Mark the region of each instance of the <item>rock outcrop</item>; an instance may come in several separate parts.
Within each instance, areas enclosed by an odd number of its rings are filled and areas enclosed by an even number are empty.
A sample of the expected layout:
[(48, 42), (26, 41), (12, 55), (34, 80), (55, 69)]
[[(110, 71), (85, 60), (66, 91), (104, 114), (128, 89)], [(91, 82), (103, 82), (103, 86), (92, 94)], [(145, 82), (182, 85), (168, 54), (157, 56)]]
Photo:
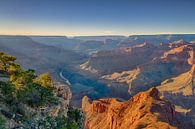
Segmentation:
[(114, 73), (112, 72), (118, 72), (130, 70), (134, 69), (139, 65), (144, 64), (148, 61), (150, 61), (153, 57), (152, 55), (154, 50), (156, 49), (154, 45), (146, 43), (143, 43), (143, 44), (130, 47), (123, 47), (112, 50), (106, 51), (100, 51), (95, 54), (93, 54), (91, 58), (85, 63), (80, 66), (81, 68), (81, 69), (89, 71), (93, 73), (97, 73), (102, 75)]
[[(114, 72), (111, 74), (103, 75), (102, 77), (106, 82), (109, 81), (109, 83), (112, 87), (113, 89), (117, 89), (120, 83), (122, 85), (120, 89), (118, 90), (122, 90), (119, 92), (124, 92), (124, 89), (127, 89), (125, 93), (129, 93), (130, 95), (134, 95), (140, 91), (144, 91), (152, 87), (153, 86), (157, 86), (159, 85), (165, 80), (179, 76), (185, 73), (182, 77), (185, 76), (189, 76), (186, 72), (190, 71), (190, 70), (194, 63), (194, 56), (195, 44), (185, 42), (181, 40), (178, 40), (180, 41), (169, 43), (162, 43), (161, 45), (157, 46), (155, 50), (149, 50), (153, 52), (150, 59), (148, 58), (143, 56), (139, 58), (137, 58), (131, 59), (131, 62), (135, 62), (138, 60), (144, 61), (135, 67), (137, 68), (132, 69), (128, 69), (121, 72)], [(186, 87), (185, 90), (188, 90), (186, 94), (186, 95), (191, 94), (189, 91), (189, 87)], [(117, 62), (116, 65), (121, 66), (121, 64)], [(119, 83), (115, 87), (114, 83)], [(177, 79), (179, 84), (179, 82), (181, 82), (182, 81)], [(147, 55), (146, 53), (142, 53), (143, 55)], [(146, 61), (142, 60), (144, 59), (142, 58), (147, 59)], [(122, 96), (119, 96), (125, 99), (127, 99)], [(190, 76), (185, 79), (186, 81)], [(179, 87), (183, 87), (181, 84)], [(129, 63), (130, 65), (133, 63)], [(133, 47), (130, 48), (133, 49)], [(128, 55), (131, 56), (133, 55)], [(138, 57), (140, 56), (135, 56)]]
[(175, 110), (174, 106), (169, 102), (162, 100), (159, 95), (159, 91), (155, 88), (152, 88), (145, 92), (141, 92), (132, 97), (129, 101), (121, 102), (117, 100), (112, 98), (110, 99), (104, 99), (96, 100), (91, 103), (89, 100), (89, 98), (85, 96), (82, 101), (82, 108), (84, 112), (86, 117), (85, 124), (85, 128), (88, 129), (139, 129), (143, 128), (148, 129), (190, 129), (192, 128), (191, 124), (187, 124), (182, 121), (181, 123), (180, 118), (180, 116)]
[(194, 80), (195, 75), (194, 71), (195, 65), (193, 65), (191, 69), (191, 70), (188, 71), (177, 76), (178, 77), (169, 78), (171, 79), (166, 79), (166, 80), (162, 82), (160, 86), (158, 86), (159, 91), (162, 93), (177, 94), (183, 95), (185, 96), (194, 95), (195, 93), (194, 88), (195, 90), (195, 78)]

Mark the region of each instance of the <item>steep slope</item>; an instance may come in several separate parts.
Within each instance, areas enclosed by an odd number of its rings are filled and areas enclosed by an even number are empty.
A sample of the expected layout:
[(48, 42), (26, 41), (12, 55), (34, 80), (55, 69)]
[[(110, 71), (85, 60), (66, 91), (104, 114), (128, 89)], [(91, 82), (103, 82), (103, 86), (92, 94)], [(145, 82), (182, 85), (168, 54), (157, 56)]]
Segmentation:
[[(5, 47), (11, 51), (7, 51), (10, 53), (13, 51), (27, 56), (32, 57), (39, 59), (41, 58), (42, 59), (45, 61), (49, 61), (50, 63), (54, 63), (56, 60), (58, 63), (61, 62), (65, 63), (64, 59), (65, 60), (69, 60), (69, 62), (77, 60), (82, 57), (82, 56), (74, 52), (67, 50), (65, 50), (61, 48), (57, 48), (53, 46), (44, 45), (34, 41), (29, 37), (27, 36), (0, 36), (0, 45), (1, 47)], [(50, 61), (53, 60), (53, 62)], [(62, 59), (63, 57), (63, 61)]]
[(181, 74), (181, 75), (178, 76), (173, 78), (168, 79), (162, 82), (160, 86), (158, 86), (159, 91), (162, 93), (166, 92), (174, 94), (181, 94), (185, 96), (190, 95), (194, 95), (195, 91), (194, 92), (195, 84), (195, 76), (194, 69), (195, 71), (195, 66), (193, 65), (191, 70)]
[(131, 71), (124, 71), (120, 73), (115, 72), (115, 73), (108, 75), (102, 76), (103, 79), (112, 80), (116, 81), (120, 83), (125, 83), (130, 84), (135, 78), (136, 80), (137, 75), (141, 74), (140, 73), (140, 69), (138, 66), (138, 68)]
[[(194, 54), (195, 44), (193, 44), (187, 43), (181, 40), (176, 42), (171, 43), (163, 44), (157, 47), (157, 51), (155, 49), (151, 57), (153, 57), (152, 60), (145, 61), (145, 63), (139, 65), (134, 69), (127, 70), (120, 72), (114, 72), (114, 73), (102, 76), (103, 79), (110, 81), (110, 83), (118, 83), (123, 84), (124, 87), (120, 87), (123, 89), (127, 87), (128, 87), (128, 92), (132, 95), (133, 95), (141, 91), (147, 90), (148, 89), (153, 86), (158, 86), (163, 81), (170, 78), (175, 77), (190, 70), (194, 63)], [(142, 58), (138, 58), (134, 61), (139, 60), (143, 60)], [(116, 86), (111, 84), (112, 88)], [(187, 77), (189, 75), (183, 75)], [(117, 65), (120, 66), (120, 64)]]
[(84, 41), (78, 44), (74, 49), (76, 51), (90, 55), (94, 54), (92, 53), (97, 53), (99, 51), (105, 50), (109, 50), (113, 49), (117, 47), (117, 43), (120, 41), (117, 40), (108, 39), (104, 41), (100, 41), (92, 40)]
[(176, 109), (179, 113), (180, 112), (190, 119), (193, 120), (193, 125), (195, 125), (195, 97), (194, 93), (195, 93), (194, 89), (195, 85), (195, 81), (194, 77), (195, 77), (194, 71), (195, 66), (193, 65), (191, 69), (192, 70), (190, 70), (175, 77), (168, 79), (167, 79), (164, 81), (157, 87), (161, 93), (164, 99), (171, 101), (176, 107)]
[(144, 43), (140, 45), (131, 46), (133, 47), (128, 47), (120, 48), (108, 51), (101, 51), (93, 55), (89, 60), (89, 61), (81, 65), (81, 69), (87, 70), (92, 72), (102, 74), (100, 75), (109, 74), (115, 72), (119, 72), (127, 70), (130, 70), (136, 68), (138, 64), (139, 65), (143, 64), (151, 60), (152, 58), (153, 51), (151, 51), (155, 49), (155, 46), (152, 45), (147, 43)]
[[(97, 73), (103, 75), (107, 74), (111, 74), (115, 72), (119, 72), (132, 70), (136, 68), (137, 66), (141, 66), (147, 64), (158, 62), (162, 64), (164, 63), (178, 66), (179, 67), (186, 65), (192, 65), (193, 59), (194, 54), (193, 56), (194, 45), (193, 43), (189, 43), (182, 40), (179, 40), (174, 42), (168, 43), (162, 43), (155, 45), (146, 42), (142, 44), (136, 45), (129, 47), (122, 47), (115, 49), (107, 51), (100, 51), (97, 53), (92, 55), (90, 59), (85, 63), (81, 65), (81, 69), (87, 70), (92, 72), (93, 73)], [(186, 58), (189, 58), (188, 62), (186, 62)]]
[(161, 99), (159, 96), (159, 91), (155, 88), (153, 88), (145, 92), (141, 92), (132, 97), (131, 99), (125, 102), (120, 102), (115, 99), (104, 99), (96, 100), (91, 103), (90, 103), (88, 98), (85, 96), (82, 101), (82, 108), (84, 112), (86, 117), (85, 124), (86, 129), (141, 129), (139, 128), (152, 129), (191, 129), (193, 128), (190, 123), (188, 124), (185, 123), (177, 112), (175, 112), (174, 106), (170, 103)]
[(0, 50), (9, 54), (17, 57), (17, 62), (23, 66), (28, 69), (33, 69), (37, 70), (38, 73), (49, 72), (53, 75), (54, 74), (56, 74), (55, 69), (63, 65), (71, 64), (76, 62), (77, 63), (83, 60), (85, 56), (79, 54), (69, 50), (64, 50), (63, 48), (59, 48), (52, 46), (41, 44), (32, 40), (30, 37), (26, 36), (0, 36)]
[[(79, 119), (81, 115), (79, 110), (75, 109), (70, 109), (69, 102), (71, 96), (69, 88), (65, 85), (58, 82), (54, 82), (48, 73), (38, 75), (37, 76), (33, 70), (24, 70), (20, 65), (15, 63), (16, 58), (12, 56), (6, 54), (0, 51), (0, 129), (33, 129), (37, 128), (41, 129), (50, 128), (54, 129), (55, 128), (70, 128), (74, 125), (75, 129), (81, 125), (80, 122), (76, 124)], [(75, 118), (73, 115), (74, 113), (78, 115)]]
[[(194, 51), (195, 45), (193, 44), (185, 44), (182, 42), (180, 42), (184, 44), (183, 45), (179, 44), (176, 45), (182, 45), (180, 46), (173, 47), (173, 49), (169, 50), (170, 51), (165, 52), (161, 58), (163, 60), (167, 62), (177, 62), (179, 65), (179, 63), (183, 65), (187, 64), (189, 65), (193, 65), (194, 61)], [(170, 46), (171, 48), (172, 48), (172, 46)], [(171, 45), (173, 45), (172, 43)]]

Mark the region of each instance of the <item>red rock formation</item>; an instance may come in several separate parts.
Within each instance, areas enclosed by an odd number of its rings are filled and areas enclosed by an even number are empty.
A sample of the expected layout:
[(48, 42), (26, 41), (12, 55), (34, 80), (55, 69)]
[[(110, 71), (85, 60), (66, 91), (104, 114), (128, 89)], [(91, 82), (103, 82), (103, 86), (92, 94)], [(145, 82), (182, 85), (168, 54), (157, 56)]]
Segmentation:
[(81, 65), (81, 69), (88, 70), (86, 71), (90, 71), (93, 73), (98, 73), (102, 75), (107, 74), (113, 73), (114, 72), (118, 72), (126, 70), (130, 70), (135, 68), (139, 65), (140, 65), (149, 61), (153, 58), (152, 54), (156, 47), (155, 46), (151, 44), (143, 43), (144, 44), (137, 45), (130, 47), (126, 47), (118, 48), (113, 50), (107, 51), (100, 51), (92, 56), (87, 62)]
[(179, 121), (178, 119), (178, 115), (175, 111), (174, 106), (170, 103), (161, 99), (159, 96), (159, 91), (155, 88), (153, 88), (145, 92), (141, 92), (132, 97), (131, 99), (125, 102), (120, 102), (115, 99), (102, 99), (94, 101), (90, 103), (88, 98), (85, 96), (82, 101), (82, 108), (84, 112), (86, 117), (85, 124), (85, 128), (88, 129), (139, 129), (143, 128), (148, 129), (175, 129), (179, 128), (184, 129), (191, 129), (192, 127)]
[(192, 44), (189, 44), (185, 45), (171, 49), (171, 50), (164, 52), (164, 55), (160, 58), (163, 59), (166, 61), (173, 62), (177, 62), (181, 64), (184, 64), (186, 60), (187, 60), (186, 64), (191, 65), (195, 64), (194, 63), (194, 48), (195, 46)]

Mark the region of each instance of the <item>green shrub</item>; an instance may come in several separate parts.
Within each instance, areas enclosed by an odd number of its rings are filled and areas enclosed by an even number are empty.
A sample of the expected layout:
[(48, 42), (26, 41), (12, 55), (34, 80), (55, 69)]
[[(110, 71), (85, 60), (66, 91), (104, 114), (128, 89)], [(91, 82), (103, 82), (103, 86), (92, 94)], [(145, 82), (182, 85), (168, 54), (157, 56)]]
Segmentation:
[(73, 121), (69, 121), (66, 117), (62, 116), (61, 117), (60, 115), (56, 117), (50, 116), (43, 117), (39, 119), (34, 119), (27, 122), (26, 122), (25, 126), (29, 128), (33, 128), (48, 129), (78, 129), (79, 127), (77, 123)]
[[(0, 80), (0, 98), (6, 106), (5, 112), (8, 112), (16, 117), (12, 119), (17, 122), (21, 122), (27, 128), (53, 129), (77, 129), (81, 126), (81, 122), (82, 116), (80, 110), (72, 108), (69, 109), (67, 119), (64, 115), (52, 116), (48, 116), (45, 114), (40, 117), (36, 118), (36, 113), (28, 116), (25, 110), (22, 105), (24, 105), (30, 108), (34, 108), (35, 109), (43, 106), (50, 106), (58, 104), (59, 100), (54, 94), (54, 88), (53, 83), (51, 77), (48, 73), (42, 74), (38, 76), (36, 75), (34, 70), (26, 70), (22, 69), (20, 65), (14, 63), (16, 58), (5, 54), (0, 51), (0, 71), (7, 77), (9, 81), (4, 82)], [(0, 116), (0, 129), (4, 129), (5, 124), (5, 120)]]
[(3, 119), (1, 115), (0, 116), (0, 129), (5, 129), (5, 125), (6, 121)]

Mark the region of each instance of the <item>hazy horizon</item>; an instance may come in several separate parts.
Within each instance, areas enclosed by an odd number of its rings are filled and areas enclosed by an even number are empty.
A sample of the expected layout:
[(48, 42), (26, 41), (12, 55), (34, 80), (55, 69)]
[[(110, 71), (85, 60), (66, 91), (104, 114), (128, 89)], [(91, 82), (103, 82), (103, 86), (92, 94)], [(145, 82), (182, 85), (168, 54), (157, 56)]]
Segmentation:
[(0, 36), (36, 36), (34, 37), (38, 36), (42, 36), (45, 37), (43, 36), (48, 37), (46, 36), (51, 37), (53, 36), (56, 37), (54, 36), (59, 37), (71, 37), (69, 38), (74, 37), (89, 37), (87, 36), (91, 37), (89, 36), (94, 37), (92, 36), (97, 37), (105, 36), (103, 37), (109, 36), (107, 37), (112, 36), (125, 36), (123, 37), (136, 36), (134, 35), (140, 36), (144, 35), (145, 36), (150, 36), (155, 35), (153, 36), (162, 35), (195, 35), (195, 33), (161, 33), (163, 34), (159, 33), (160, 34), (155, 33), (157, 34), (137, 34), (123, 35), (118, 34), (120, 35), (107, 35), (109, 34), (101, 35), (47, 35), (43, 34), (39, 35), (35, 34), (34, 35), (20, 34), (0, 34)]
[(28, 0), (30, 1), (22, 0), (15, 1), (9, 0), (4, 1), (0, 1), (0, 29), (1, 27), (0, 34), (3, 35), (39, 35), (80, 36), (85, 36), (108, 35), (122, 35), (126, 36), (133, 35), (143, 35), (166, 34), (191, 34), (195, 33), (195, 16), (194, 18), (195, 11), (194, 4), (195, 6), (195, 1), (191, 0), (167, 0), (163, 1), (155, 0), (150, 0), (146, 1), (142, 0), (138, 1), (134, 0), (109, 0), (105, 1), (101, 0), (96, 0), (92, 1), (86, 0), (78, 0), (80, 1), (72, 0), (54, 0), (56, 1), (48, 0), (44, 0), (40, 1), (36, 0)]

